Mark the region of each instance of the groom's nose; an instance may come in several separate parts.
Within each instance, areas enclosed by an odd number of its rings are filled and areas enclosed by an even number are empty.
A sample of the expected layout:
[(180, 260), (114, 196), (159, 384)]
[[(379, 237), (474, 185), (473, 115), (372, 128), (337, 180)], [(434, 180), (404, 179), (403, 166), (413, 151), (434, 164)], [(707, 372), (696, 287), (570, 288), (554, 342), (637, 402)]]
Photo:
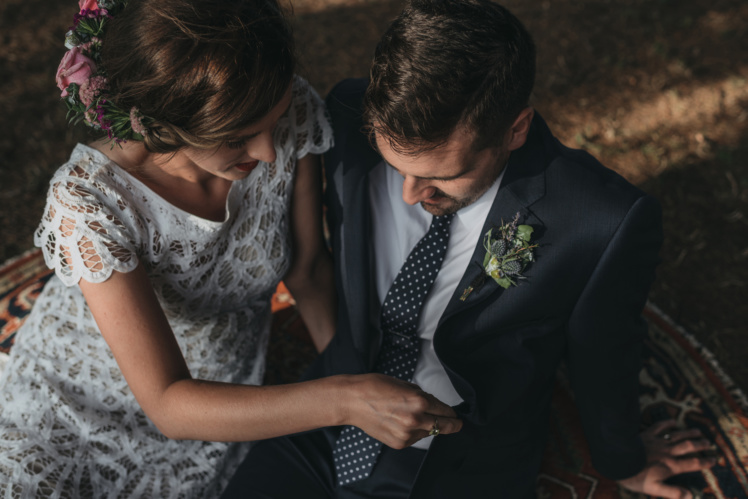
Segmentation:
[(404, 176), (403, 189), (403, 200), (410, 205), (414, 205), (432, 197), (437, 190), (430, 184), (428, 180), (408, 175)]

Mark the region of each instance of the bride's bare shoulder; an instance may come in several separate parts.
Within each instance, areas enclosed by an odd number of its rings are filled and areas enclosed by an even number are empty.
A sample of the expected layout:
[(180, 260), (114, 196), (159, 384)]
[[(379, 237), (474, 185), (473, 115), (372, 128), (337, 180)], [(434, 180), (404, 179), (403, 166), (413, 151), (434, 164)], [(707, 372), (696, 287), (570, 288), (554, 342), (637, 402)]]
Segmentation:
[(91, 142), (87, 145), (92, 148), (98, 150), (110, 160), (125, 170), (132, 173), (137, 171), (141, 165), (143, 165), (149, 155), (141, 143), (128, 142), (118, 143), (108, 139), (103, 138)]

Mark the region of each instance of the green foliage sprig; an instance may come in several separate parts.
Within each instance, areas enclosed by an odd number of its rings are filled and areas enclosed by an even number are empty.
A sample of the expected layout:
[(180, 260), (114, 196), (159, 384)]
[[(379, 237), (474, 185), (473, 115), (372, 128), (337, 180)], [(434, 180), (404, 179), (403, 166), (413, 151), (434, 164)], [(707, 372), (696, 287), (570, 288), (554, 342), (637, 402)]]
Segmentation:
[(519, 225), (520, 213), (517, 213), (511, 222), (490, 229), (484, 236), (483, 245), (486, 250), (482, 267), (483, 272), (463, 293), (460, 300), (464, 301), (475, 288), (481, 286), (487, 277), (491, 277), (497, 284), (505, 289), (517, 284), (519, 280), (525, 279), (522, 273), (530, 262), (534, 261), (533, 249), (537, 247), (537, 244), (531, 244), (531, 238), (534, 228), (528, 225)]

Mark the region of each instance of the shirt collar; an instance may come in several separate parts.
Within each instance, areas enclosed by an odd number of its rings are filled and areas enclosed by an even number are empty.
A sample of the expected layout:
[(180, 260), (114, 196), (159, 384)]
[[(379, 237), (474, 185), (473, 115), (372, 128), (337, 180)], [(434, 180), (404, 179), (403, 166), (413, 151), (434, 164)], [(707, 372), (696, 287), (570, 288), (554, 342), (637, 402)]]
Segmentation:
[(477, 223), (482, 227), (495, 198), (501, 183), (506, 167), (505, 167), (488, 190), (484, 193), (473, 203), (457, 211), (455, 217), (460, 223), (466, 227), (470, 227)]

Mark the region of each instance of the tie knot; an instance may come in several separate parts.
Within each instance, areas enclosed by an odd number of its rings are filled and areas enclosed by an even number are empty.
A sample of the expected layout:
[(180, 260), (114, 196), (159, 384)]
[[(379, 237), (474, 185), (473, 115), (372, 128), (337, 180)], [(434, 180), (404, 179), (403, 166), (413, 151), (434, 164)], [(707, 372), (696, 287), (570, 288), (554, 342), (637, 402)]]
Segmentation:
[(443, 229), (449, 226), (455, 214), (455, 213), (445, 215), (437, 216), (435, 215), (433, 216), (431, 226), (435, 229)]

